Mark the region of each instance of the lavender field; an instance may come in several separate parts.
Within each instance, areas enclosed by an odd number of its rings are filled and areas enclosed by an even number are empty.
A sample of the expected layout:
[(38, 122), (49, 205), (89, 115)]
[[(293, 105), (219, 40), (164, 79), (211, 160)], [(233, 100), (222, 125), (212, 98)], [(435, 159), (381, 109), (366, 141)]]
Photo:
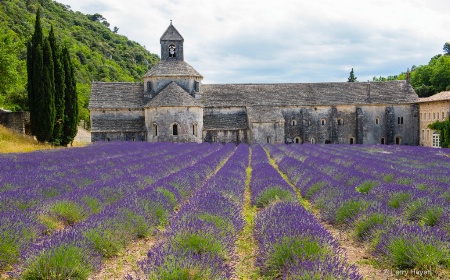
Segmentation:
[[(0, 155), (0, 278), (39, 279), (92, 279), (103, 269), (105, 264), (126, 253), (129, 246), (143, 239), (152, 238), (156, 241), (146, 249), (148, 255), (134, 264), (135, 269), (121, 272), (125, 279), (377, 279), (361, 267), (369, 266), (385, 278), (398, 276), (436, 279), (450, 277), (450, 150), (403, 146), (331, 145), (241, 145), (116, 142), (107, 142), (79, 148)], [(348, 257), (340, 235), (346, 236), (369, 255), (363, 261)]]

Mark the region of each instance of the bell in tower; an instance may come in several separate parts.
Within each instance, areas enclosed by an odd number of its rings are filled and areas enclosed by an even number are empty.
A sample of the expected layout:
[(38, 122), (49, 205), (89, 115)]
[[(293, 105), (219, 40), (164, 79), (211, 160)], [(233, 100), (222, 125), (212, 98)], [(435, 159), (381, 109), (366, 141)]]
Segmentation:
[(184, 40), (183, 38), (173, 25), (172, 20), (169, 26), (163, 34), (160, 39), (161, 49), (161, 60), (179, 60), (184, 61), (183, 48), (183, 44)]

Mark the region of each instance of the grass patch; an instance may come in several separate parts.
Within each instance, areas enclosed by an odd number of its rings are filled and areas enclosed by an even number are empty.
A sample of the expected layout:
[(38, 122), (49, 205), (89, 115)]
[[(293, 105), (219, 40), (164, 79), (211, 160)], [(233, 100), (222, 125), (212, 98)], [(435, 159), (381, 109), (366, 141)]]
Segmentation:
[(33, 137), (17, 133), (1, 125), (0, 126), (0, 153), (23, 153), (30, 152), (38, 150), (53, 149), (54, 147), (48, 144), (42, 144), (33, 139)]
[(291, 201), (294, 199), (291, 192), (280, 187), (271, 187), (273, 188), (268, 188), (261, 192), (259, 196), (255, 199), (255, 204), (258, 208), (262, 208), (277, 200), (282, 201)]
[(82, 206), (74, 202), (68, 201), (59, 201), (61, 202), (56, 202), (50, 210), (51, 214), (56, 215), (57, 218), (65, 223), (70, 226), (72, 226), (76, 223), (80, 222), (87, 218), (88, 214), (87, 214)]
[(395, 209), (399, 208), (400, 206), (410, 199), (410, 195), (409, 193), (401, 192), (397, 192), (399, 193), (394, 193), (394, 194), (390, 196), (388, 203), (389, 206)]
[(164, 188), (160, 187), (156, 189), (159, 193), (163, 194), (163, 196), (167, 198), (173, 207), (174, 206), (177, 204), (177, 200), (174, 194), (170, 191)]
[(196, 264), (187, 260), (179, 259), (172, 255), (168, 255), (164, 260), (163, 265), (157, 267), (154, 271), (150, 272), (147, 276), (149, 280), (194, 280), (215, 279), (215, 278), (210, 268)]
[(432, 268), (436, 268), (440, 265), (444, 265), (448, 268), (450, 264), (448, 257), (450, 253), (447, 245), (437, 242), (426, 242), (416, 237), (412, 237), (404, 238), (400, 237), (392, 240), (387, 246), (388, 256), (388, 261), (392, 263), (396, 267), (402, 269), (409, 269), (428, 270)]
[(272, 250), (269, 254), (263, 270), (262, 275), (271, 279), (274, 279), (281, 276), (281, 272), (286, 263), (296, 260), (306, 260), (311, 261), (323, 258), (330, 251), (316, 240), (310, 237), (288, 237), (284, 236), (282, 240), (274, 245)]
[(373, 213), (373, 214), (369, 216), (365, 216), (361, 217), (358, 221), (355, 222), (354, 229), (354, 233), (356, 237), (359, 241), (363, 241), (369, 238), (372, 234), (373, 229), (377, 227), (376, 226), (380, 225), (384, 223), (386, 219), (385, 215), (378, 213)]
[(325, 185), (325, 183), (323, 182), (318, 182), (316, 183), (308, 189), (305, 195), (305, 199), (309, 200), (312, 196), (322, 189)]
[(102, 207), (100, 203), (97, 198), (86, 196), (85, 195), (82, 199), (82, 200), (87, 206), (90, 209), (91, 213), (96, 214), (100, 212), (102, 208)]
[(351, 220), (359, 214), (359, 212), (363, 210), (366, 206), (366, 202), (361, 200), (349, 200), (344, 202), (341, 206), (339, 206), (335, 213), (335, 222), (338, 224), (346, 223), (347, 221)]
[[(255, 266), (255, 252), (254, 248), (258, 246), (253, 234), (254, 228), (254, 221), (257, 211), (256, 207), (251, 205), (251, 195), (250, 186), (252, 169), (250, 165), (246, 169), (247, 178), (246, 176), (246, 187), (244, 195), (244, 202), (242, 215), (243, 215), (245, 221), (245, 225), (243, 229), (239, 234), (236, 245), (239, 258), (236, 270), (239, 279), (260, 279), (258, 271)], [(249, 157), (251, 157), (251, 149), (250, 153)]]
[(394, 176), (393, 174), (388, 174), (383, 176), (383, 180), (387, 183), (391, 182), (393, 180)]
[(65, 244), (52, 249), (43, 251), (39, 256), (28, 264), (25, 271), (22, 276), (22, 279), (87, 279), (89, 275), (93, 270), (93, 266), (89, 263), (85, 254), (84, 250), (74, 245)]
[(224, 234), (234, 233), (235, 231), (234, 225), (227, 219), (223, 217), (217, 215), (213, 215), (205, 212), (206, 213), (200, 213), (198, 216), (199, 219), (213, 224), (216, 228), (220, 229)]
[(227, 258), (226, 250), (221, 242), (213, 235), (207, 232), (195, 233), (181, 232), (174, 236), (172, 242), (176, 244), (177, 248), (187, 253), (192, 253), (201, 255), (204, 254), (216, 255), (224, 259), (228, 259)]
[(366, 181), (362, 183), (362, 184), (355, 188), (357, 192), (361, 193), (368, 194), (371, 189), (378, 184), (374, 181)]

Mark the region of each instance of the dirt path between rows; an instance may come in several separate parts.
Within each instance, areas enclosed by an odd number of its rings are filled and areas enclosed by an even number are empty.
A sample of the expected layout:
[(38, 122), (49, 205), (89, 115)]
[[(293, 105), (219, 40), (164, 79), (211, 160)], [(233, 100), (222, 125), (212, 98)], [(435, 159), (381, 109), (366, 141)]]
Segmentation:
[(145, 259), (148, 251), (152, 248), (156, 241), (155, 237), (150, 237), (140, 240), (136, 241), (129, 245), (121, 255), (108, 259), (102, 264), (102, 270), (88, 278), (90, 280), (100, 280), (119, 279), (123, 279), (129, 273), (135, 280), (137, 277), (143, 278), (142, 272), (137, 263)]

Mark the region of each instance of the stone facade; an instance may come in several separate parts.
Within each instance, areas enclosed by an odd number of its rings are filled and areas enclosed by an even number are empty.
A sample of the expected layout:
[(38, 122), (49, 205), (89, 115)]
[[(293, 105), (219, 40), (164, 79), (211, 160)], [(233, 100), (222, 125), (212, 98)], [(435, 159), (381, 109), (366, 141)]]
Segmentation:
[(30, 117), (29, 112), (12, 112), (0, 110), (0, 125), (2, 125), (15, 131), (18, 133), (31, 135), (30, 124)]
[(125, 83), (93, 83), (90, 103), (92, 135), (92, 141), (109, 139), (134, 140), (146, 141), (244, 143), (332, 143), (355, 144), (396, 144), (419, 145), (419, 109), (417, 105), (418, 98), (408, 80), (370, 83), (301, 83), (279, 84), (202, 84), (203, 76), (184, 60), (184, 39), (171, 23), (160, 39), (161, 47), (161, 61), (150, 70), (143, 78), (143, 84)]
[(441, 121), (448, 120), (450, 116), (450, 91), (445, 91), (447, 92), (442, 92), (427, 98), (419, 98), (420, 110), (420, 145), (430, 147), (439, 147), (440, 141), (440, 137), (439, 132), (428, 128), (428, 125), (437, 121)]

